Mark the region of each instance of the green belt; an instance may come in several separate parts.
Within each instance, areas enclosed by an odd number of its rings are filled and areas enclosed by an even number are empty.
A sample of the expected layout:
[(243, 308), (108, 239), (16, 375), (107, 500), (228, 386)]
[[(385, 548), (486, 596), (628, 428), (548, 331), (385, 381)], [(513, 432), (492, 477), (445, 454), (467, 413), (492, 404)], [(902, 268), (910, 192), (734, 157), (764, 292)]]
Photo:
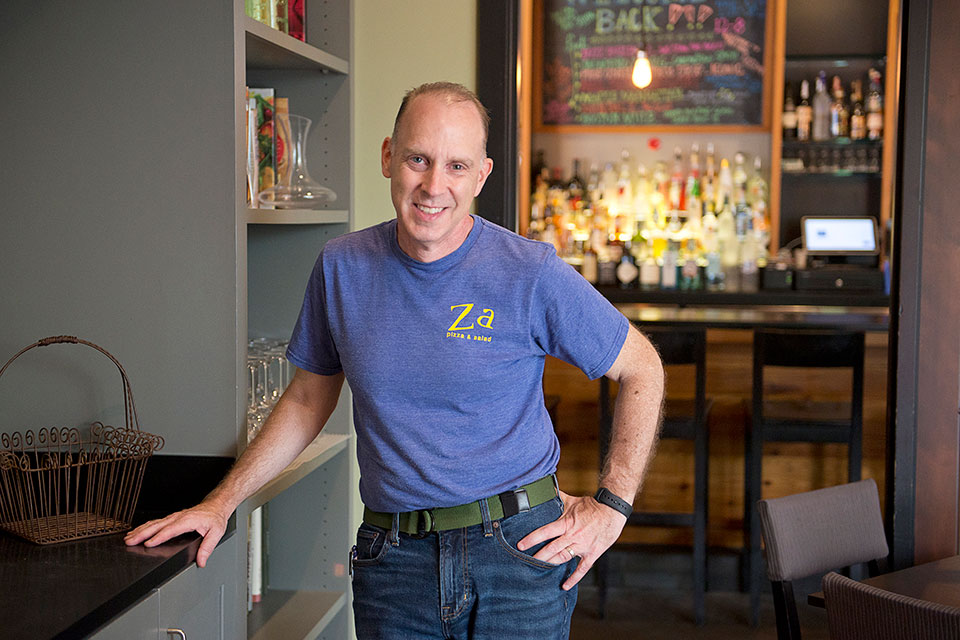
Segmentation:
[[(417, 534), (463, 528), (483, 523), (480, 501), (457, 506), (405, 512), (399, 514), (399, 531), (408, 534)], [(528, 510), (552, 499), (558, 495), (554, 476), (552, 474), (517, 489), (486, 498), (490, 520), (498, 520)], [(375, 512), (365, 507), (363, 521), (368, 524), (388, 530), (392, 529), (394, 514), (390, 513)]]

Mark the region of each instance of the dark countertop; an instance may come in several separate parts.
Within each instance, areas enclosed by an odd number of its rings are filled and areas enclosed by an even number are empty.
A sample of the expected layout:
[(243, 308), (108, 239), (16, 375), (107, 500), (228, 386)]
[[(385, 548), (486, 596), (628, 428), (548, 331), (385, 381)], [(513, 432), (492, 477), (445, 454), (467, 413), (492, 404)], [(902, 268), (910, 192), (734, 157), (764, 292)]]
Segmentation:
[(889, 312), (886, 307), (794, 306), (779, 307), (767, 306), (736, 307), (732, 306), (708, 307), (678, 307), (674, 305), (621, 303), (615, 305), (628, 319), (639, 325), (695, 326), (709, 328), (744, 329), (772, 328), (789, 329), (822, 329), (843, 331), (886, 332), (889, 328)]
[[(92, 633), (156, 588), (194, 562), (201, 538), (195, 534), (188, 534), (151, 549), (142, 546), (126, 547), (121, 533), (50, 545), (37, 545), (0, 531), (0, 635), (5, 640), (78, 639)], [(191, 456), (155, 456), (150, 462), (134, 524), (167, 514), (174, 502), (181, 503), (178, 509), (192, 504), (210, 490), (222, 474), (230, 459), (206, 458), (196, 464)], [(174, 475), (192, 479), (190, 493), (163, 491), (163, 487), (178, 484)], [(224, 540), (236, 533), (236, 521), (232, 516)], [(153, 494), (164, 495), (162, 499), (153, 499)]]
[(872, 307), (890, 307), (890, 297), (880, 292), (848, 291), (836, 291), (760, 290), (756, 292), (693, 291), (665, 290), (646, 291), (638, 289), (625, 289), (615, 286), (598, 286), (597, 290), (614, 304), (642, 303), (649, 304), (688, 306), (725, 306), (729, 305), (746, 306), (783, 306), (792, 305), (815, 306)]

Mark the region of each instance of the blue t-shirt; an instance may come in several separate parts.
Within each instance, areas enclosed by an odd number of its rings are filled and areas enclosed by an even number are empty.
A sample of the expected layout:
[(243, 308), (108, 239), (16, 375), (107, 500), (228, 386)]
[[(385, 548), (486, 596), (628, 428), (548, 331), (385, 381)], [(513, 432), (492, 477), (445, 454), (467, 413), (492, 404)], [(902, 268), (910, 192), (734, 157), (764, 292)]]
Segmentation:
[(439, 260), (425, 264), (408, 257), (398, 246), (396, 219), (328, 241), (315, 264), (288, 351), (289, 360), (302, 369), (325, 376), (343, 372), (352, 390), (363, 503), (374, 511), (393, 512), (463, 504), (527, 484), (556, 470), (560, 447), (543, 401), (542, 380), (545, 353), (580, 367), (592, 380), (609, 371), (625, 340), (629, 322), (547, 244), (526, 239), (474, 215), (472, 229), (459, 249)]

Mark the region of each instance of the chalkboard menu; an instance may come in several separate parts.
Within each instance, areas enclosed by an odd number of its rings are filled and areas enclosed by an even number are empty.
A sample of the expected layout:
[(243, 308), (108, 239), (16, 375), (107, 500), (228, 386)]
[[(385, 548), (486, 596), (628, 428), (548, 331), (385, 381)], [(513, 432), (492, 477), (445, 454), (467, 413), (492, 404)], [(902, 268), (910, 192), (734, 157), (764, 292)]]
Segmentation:
[[(541, 0), (538, 15), (539, 125), (544, 128), (569, 125), (574, 126), (739, 127), (763, 125), (765, 85), (764, 64), (767, 30), (767, 0), (704, 0), (682, 3), (659, 0)], [(630, 80), (636, 53), (641, 42), (653, 67), (653, 82), (645, 89), (637, 89)]]

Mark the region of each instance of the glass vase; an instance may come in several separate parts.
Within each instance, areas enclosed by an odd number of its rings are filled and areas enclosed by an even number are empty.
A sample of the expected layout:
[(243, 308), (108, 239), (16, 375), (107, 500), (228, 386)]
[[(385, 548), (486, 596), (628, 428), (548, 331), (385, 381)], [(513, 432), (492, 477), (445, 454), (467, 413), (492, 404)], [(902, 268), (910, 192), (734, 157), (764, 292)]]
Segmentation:
[(318, 209), (331, 202), (335, 201), (337, 197), (334, 191), (312, 180), (307, 170), (306, 149), (309, 132), (312, 122), (309, 118), (292, 114), (275, 114), (275, 124), (278, 148), (282, 146), (279, 160), (278, 184), (259, 192), (259, 200), (262, 206), (283, 209)]

